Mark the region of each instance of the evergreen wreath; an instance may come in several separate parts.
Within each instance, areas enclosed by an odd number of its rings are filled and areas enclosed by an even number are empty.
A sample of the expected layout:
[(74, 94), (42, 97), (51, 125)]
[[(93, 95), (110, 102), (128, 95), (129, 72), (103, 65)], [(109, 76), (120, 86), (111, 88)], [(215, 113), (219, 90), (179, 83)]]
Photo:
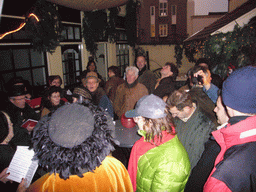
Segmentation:
[[(59, 45), (61, 38), (62, 26), (60, 17), (54, 5), (44, 0), (38, 0), (35, 4), (31, 9), (26, 17), (26, 31), (29, 34), (33, 48), (38, 51), (41, 52), (45, 52), (43, 51), (49, 52), (52, 54)], [(34, 13), (39, 19), (38, 23), (33, 17), (29, 17), (29, 13)]]

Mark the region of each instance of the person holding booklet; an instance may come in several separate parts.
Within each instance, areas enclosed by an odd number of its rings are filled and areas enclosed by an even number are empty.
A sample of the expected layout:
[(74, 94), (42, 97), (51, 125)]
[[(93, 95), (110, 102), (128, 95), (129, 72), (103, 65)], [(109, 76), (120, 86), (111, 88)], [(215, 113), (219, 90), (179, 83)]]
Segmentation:
[(29, 125), (23, 129), (22, 124), (25, 122), (29, 119), (36, 120), (38, 121), (40, 117), (39, 116), (26, 102), (26, 91), (24, 85), (14, 85), (8, 89), (8, 102), (4, 111), (9, 115), (14, 128), (14, 138), (10, 142), (16, 146), (19, 145), (27, 146), (30, 144), (30, 140), (31, 140), (30, 134), (33, 130), (34, 126)]
[(0, 189), (6, 189), (6, 191), (10, 192), (19, 191), (17, 192), (25, 191), (25, 180), (20, 184), (10, 181), (7, 177), (10, 175), (7, 171), (9, 165), (12, 159), (15, 152), (15, 147), (10, 144), (10, 140), (12, 139), (14, 135), (13, 130), (13, 125), (10, 119), (10, 118), (5, 112), (1, 111), (0, 114)]

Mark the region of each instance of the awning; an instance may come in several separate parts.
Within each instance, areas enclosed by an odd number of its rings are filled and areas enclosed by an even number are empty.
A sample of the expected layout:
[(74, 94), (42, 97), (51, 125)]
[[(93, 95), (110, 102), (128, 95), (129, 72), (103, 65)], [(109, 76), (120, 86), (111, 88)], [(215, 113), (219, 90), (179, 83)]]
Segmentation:
[(188, 37), (184, 42), (186, 42), (196, 40), (203, 40), (209, 37), (210, 36), (221, 32), (224, 33), (228, 32), (233, 30), (235, 25), (239, 24), (242, 28), (244, 24), (247, 24), (252, 17), (256, 16), (256, 1), (254, 0), (250, 0), (245, 3), (231, 12), (226, 14), (210, 25)]
[(83, 11), (88, 11), (105, 9), (109, 8), (116, 7), (126, 4), (128, 1), (129, 0), (46, 0), (66, 7), (67, 7)]

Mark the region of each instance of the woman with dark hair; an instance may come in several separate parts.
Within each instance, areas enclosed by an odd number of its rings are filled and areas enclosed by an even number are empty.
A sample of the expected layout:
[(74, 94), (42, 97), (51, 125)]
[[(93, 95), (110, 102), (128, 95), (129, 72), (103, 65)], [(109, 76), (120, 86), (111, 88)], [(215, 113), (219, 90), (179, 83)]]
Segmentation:
[(42, 97), (41, 105), (43, 108), (46, 104), (47, 105), (49, 95), (46, 95), (49, 93), (49, 89), (53, 86), (58, 87), (61, 89), (61, 98), (63, 101), (72, 103), (73, 101), (72, 96), (72, 92), (69, 90), (63, 89), (61, 88), (62, 82), (62, 78), (58, 75), (52, 75), (47, 78), (47, 88), (46, 88)]
[(128, 166), (128, 170), (133, 186), (134, 191), (183, 191), (184, 189), (190, 173), (190, 164), (187, 152), (179, 140), (175, 133), (171, 116), (164, 101), (159, 97), (152, 94), (142, 97), (137, 103), (135, 109), (126, 112), (125, 117), (133, 117), (139, 128), (139, 134), (143, 136), (133, 146), (130, 157)]
[(52, 75), (50, 76), (49, 76), (47, 80), (48, 86), (49, 87), (53, 86), (60, 87), (62, 84), (62, 80), (60, 76), (58, 75)]
[(62, 89), (60, 87), (52, 86), (47, 90), (47, 92), (46, 94), (47, 98), (41, 112), (41, 117), (42, 117), (48, 114), (53, 111), (54, 111), (61, 106), (65, 104), (65, 103), (62, 99), (61, 101), (62, 93)]
[(114, 127), (113, 122), (107, 120), (106, 112), (100, 108), (89, 103), (85, 105), (74, 103), (73, 104), (65, 105), (56, 110), (52, 115), (46, 116), (39, 121), (34, 131), (34, 135), (32, 140), (35, 153), (40, 165), (46, 169), (48, 173), (43, 176), (32, 184), (28, 189), (29, 192), (34, 192), (49, 191), (47, 192), (60, 191), (72, 192), (81, 191), (96, 191), (131, 192), (132, 187), (128, 172), (122, 163), (113, 157), (108, 155), (114, 150), (114, 145), (120, 143), (111, 137), (111, 131)]
[(107, 95), (113, 104), (114, 101), (117, 87), (121, 84), (125, 82), (124, 81), (121, 77), (120, 79), (120, 75), (119, 68), (116, 66), (112, 66), (108, 68), (108, 73), (109, 79), (106, 83), (105, 87), (105, 91)]
[(86, 71), (85, 69), (81, 74), (80, 78), (81, 80), (87, 77), (87, 75), (89, 72), (93, 72), (97, 73), (98, 78), (100, 79), (100, 83), (99, 85), (104, 88), (105, 84), (105, 82), (102, 77), (97, 71), (97, 67), (95, 61), (91, 60), (87, 63)]

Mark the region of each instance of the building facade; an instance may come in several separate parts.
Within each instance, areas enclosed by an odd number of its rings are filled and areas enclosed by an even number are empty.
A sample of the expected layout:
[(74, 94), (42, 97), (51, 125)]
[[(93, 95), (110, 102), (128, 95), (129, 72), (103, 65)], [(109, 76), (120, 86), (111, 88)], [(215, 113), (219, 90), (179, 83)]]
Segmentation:
[[(82, 24), (83, 12), (78, 10), (73, 9), (57, 5), (55, 5), (60, 16), (63, 29), (61, 33), (62, 38), (53, 53), (50, 53), (45, 51), (39, 52), (35, 50), (31, 42), (31, 37), (28, 33), (25, 27), (12, 33), (7, 34), (0, 39), (0, 91), (6, 91), (4, 86), (11, 78), (19, 76), (28, 81), (35, 91), (39, 92), (43, 90), (47, 83), (47, 77), (51, 75), (60, 75), (63, 80), (63, 87), (72, 89), (80, 83), (80, 79), (79, 78), (82, 71), (86, 69), (87, 63), (91, 54), (86, 50), (86, 46), (82, 37), (83, 23)], [(98, 50), (96, 54), (96, 62), (98, 71), (103, 78), (107, 81), (107, 69), (109, 66), (116, 65), (121, 67), (123, 72), (126, 66), (127, 66), (131, 63), (132, 55), (132, 48), (127, 44), (127, 39), (121, 34), (116, 43), (112, 43), (107, 40), (105, 41), (97, 42), (98, 46)], [(18, 29), (22, 23), (25, 23), (25, 15), (30, 12), (36, 0), (30, 0), (26, 7), (19, 9), (13, 6), (15, 0), (5, 2), (1, 16), (1, 23), (0, 34), (1, 36), (8, 32)], [(22, 7), (18, 3), (16, 7)], [(120, 31), (125, 30), (120, 27)]]
[(172, 44), (181, 43), (187, 36), (187, 0), (147, 0), (149, 1), (144, 1), (137, 11), (137, 41), (138, 45), (168, 45)]

